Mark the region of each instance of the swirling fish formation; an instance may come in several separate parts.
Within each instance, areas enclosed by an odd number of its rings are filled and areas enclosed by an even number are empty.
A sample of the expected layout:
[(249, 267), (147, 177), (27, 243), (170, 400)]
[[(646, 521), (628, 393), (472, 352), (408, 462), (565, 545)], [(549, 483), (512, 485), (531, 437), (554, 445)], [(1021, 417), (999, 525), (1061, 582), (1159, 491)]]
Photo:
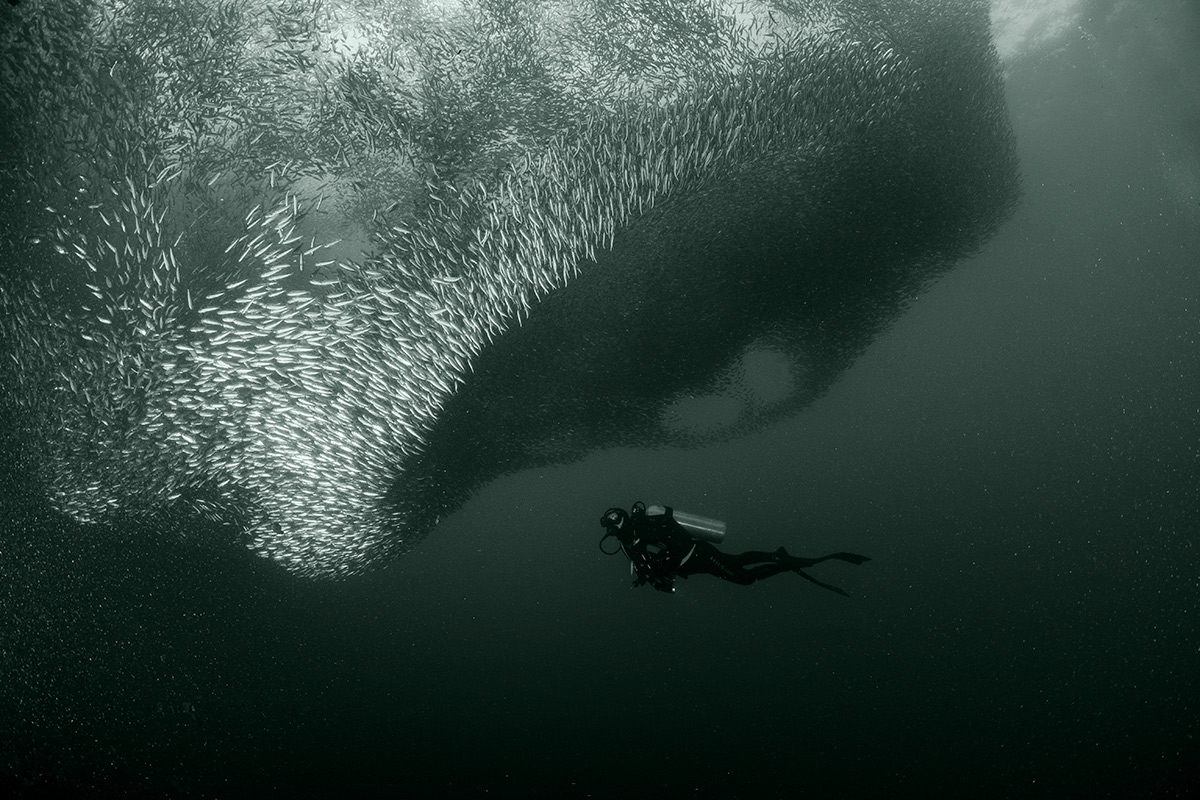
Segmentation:
[[(678, 0), (553, 3), (509, 1), (419, 9), (328, 2), (212, 5), (68, 0), (3, 9), (0, 103), (8, 125), (0, 169), (8, 217), (0, 246), (0, 407), (13, 422), (23, 457), (52, 506), (83, 524), (186, 526), (197, 516), (235, 531), (250, 549), (301, 575), (345, 577), (412, 545), (497, 464), (455, 471), (446, 464), (471, 458), (437, 445), (450, 420), (468, 416), (476, 370), (495, 375), (512, 365), (503, 341), (549, 343), (570, 320), (539, 309), (619, 267), (620, 246), (704, 204), (719, 208), (769, 174), (783, 175), (786, 194), (766, 202), (794, 206), (808, 225), (886, 206), (879, 228), (906, 226), (899, 265), (917, 277), (888, 284), (905, 297), (883, 304), (886, 318), (930, 275), (913, 264), (945, 265), (994, 230), (1016, 196), (1012, 146), (983, 4), (956, 2), (814, 3), (793, 14), (764, 5)], [(886, 200), (853, 198), (838, 177), (865, 171), (895, 194)], [(623, 437), (607, 428), (545, 452), (559, 458)], [(906, 193), (937, 194), (938, 223), (903, 208)], [(545, 377), (546, 424), (553, 428), (556, 393), (574, 378), (560, 370)], [(697, 299), (730, 296), (729, 279), (698, 273)], [(657, 429), (664, 397), (639, 405), (640, 436)], [(789, 282), (766, 270), (741, 276), (757, 295)], [(705, 362), (691, 372), (700, 386), (717, 364)], [(787, 312), (803, 315), (803, 296)]]

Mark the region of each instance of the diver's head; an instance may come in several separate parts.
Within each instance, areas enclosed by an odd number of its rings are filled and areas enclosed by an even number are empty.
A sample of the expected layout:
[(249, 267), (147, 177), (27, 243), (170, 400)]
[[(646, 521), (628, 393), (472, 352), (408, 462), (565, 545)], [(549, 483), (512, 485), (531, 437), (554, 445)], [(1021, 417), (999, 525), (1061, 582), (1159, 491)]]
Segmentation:
[[(613, 555), (620, 551), (622, 547), (632, 544), (634, 540), (633, 527), (630, 523), (629, 517), (623, 509), (614, 507), (607, 510), (601, 518), (600, 522), (606, 531), (600, 542), (600, 550), (607, 555)], [(604, 541), (611, 536), (617, 538), (620, 546), (610, 551), (604, 549)]]
[(628, 515), (623, 509), (614, 507), (607, 510), (600, 520), (601, 525), (608, 530), (608, 532), (615, 535), (623, 531), (626, 527), (628, 523)]

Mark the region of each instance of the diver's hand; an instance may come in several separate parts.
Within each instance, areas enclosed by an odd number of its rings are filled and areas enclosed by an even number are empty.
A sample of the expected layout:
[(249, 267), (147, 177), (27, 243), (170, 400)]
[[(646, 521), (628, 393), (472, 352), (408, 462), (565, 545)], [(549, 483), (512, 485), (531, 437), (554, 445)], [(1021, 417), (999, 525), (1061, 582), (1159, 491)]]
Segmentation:
[(668, 593), (675, 593), (674, 576), (657, 576), (651, 579), (651, 583), (656, 590)]

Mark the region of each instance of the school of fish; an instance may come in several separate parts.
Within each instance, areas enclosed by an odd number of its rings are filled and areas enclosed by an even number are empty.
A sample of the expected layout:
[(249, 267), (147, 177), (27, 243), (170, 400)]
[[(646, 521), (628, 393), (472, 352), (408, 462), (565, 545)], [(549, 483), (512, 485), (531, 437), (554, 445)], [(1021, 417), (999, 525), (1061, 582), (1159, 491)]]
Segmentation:
[(0, 410), (13, 427), (21, 458), (52, 507), (85, 525), (183, 528), (200, 518), (296, 574), (345, 577), (413, 545), (445, 509), (422, 508), (422, 487), (406, 485), (406, 467), (423, 452), (442, 410), (491, 344), (525, 321), (545, 296), (566, 290), (638, 218), (779, 151), (833, 159), (843, 140), (875, 136), (902, 118), (936, 70), (939, 41), (958, 38), (979, 49), (979, 91), (995, 88), (985, 6), (975, 2), (809, 3), (792, 13), (769, 3), (688, 0), (391, 4), (336, 2), (165, 4), (143, 0), (64, 0), (4, 7), (0, 27), (0, 109), (5, 115), (0, 184), (7, 219), (0, 231)]

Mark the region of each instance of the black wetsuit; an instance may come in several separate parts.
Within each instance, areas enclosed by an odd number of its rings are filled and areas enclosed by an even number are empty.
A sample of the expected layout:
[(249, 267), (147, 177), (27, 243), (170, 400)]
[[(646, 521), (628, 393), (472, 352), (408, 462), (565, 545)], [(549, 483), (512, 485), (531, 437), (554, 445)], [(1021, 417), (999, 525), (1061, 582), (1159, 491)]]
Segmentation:
[(650, 515), (638, 504), (627, 518), (627, 526), (608, 528), (621, 542), (621, 547), (630, 561), (636, 587), (648, 582), (658, 591), (673, 592), (675, 576), (687, 577), (696, 574), (709, 574), (744, 586), (789, 570), (826, 589), (845, 595), (844, 590), (816, 579), (800, 571), (823, 561), (834, 559), (860, 564), (871, 559), (857, 554), (841, 552), (815, 558), (794, 557), (781, 547), (774, 552), (749, 551), (738, 554), (724, 553), (708, 542), (693, 539), (681, 525), (673, 519), (669, 508), (664, 514)]

